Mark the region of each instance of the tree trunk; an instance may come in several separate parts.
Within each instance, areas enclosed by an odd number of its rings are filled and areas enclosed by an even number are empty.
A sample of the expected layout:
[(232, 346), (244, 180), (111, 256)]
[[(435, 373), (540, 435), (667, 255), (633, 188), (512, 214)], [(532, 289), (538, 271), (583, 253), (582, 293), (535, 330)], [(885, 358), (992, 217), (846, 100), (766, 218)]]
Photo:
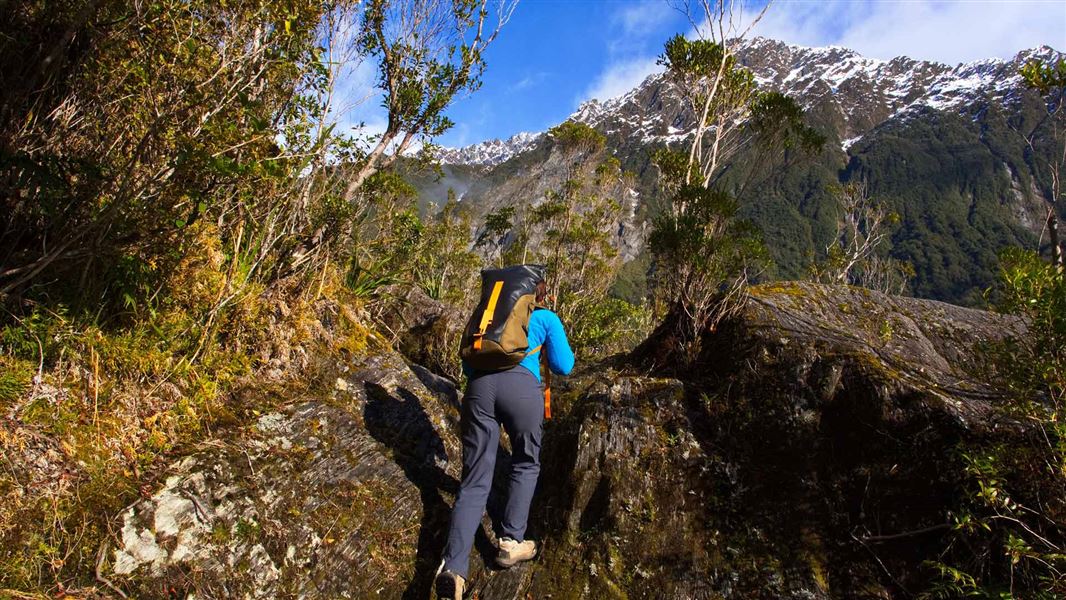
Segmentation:
[(1053, 203), (1049, 208), (1046, 222), (1049, 233), (1051, 248), (1051, 257), (1052, 263), (1061, 271), (1064, 266), (1063, 250), (1060, 241), (1058, 227), (1058, 220), (1056, 207)]
[(345, 200), (350, 203), (354, 201), (356, 193), (363, 183), (378, 170), (378, 163), (388, 146), (395, 138), (398, 133), (386, 131), (382, 136), (382, 138), (368, 156), (366, 161), (362, 166), (348, 185), (345, 192)]

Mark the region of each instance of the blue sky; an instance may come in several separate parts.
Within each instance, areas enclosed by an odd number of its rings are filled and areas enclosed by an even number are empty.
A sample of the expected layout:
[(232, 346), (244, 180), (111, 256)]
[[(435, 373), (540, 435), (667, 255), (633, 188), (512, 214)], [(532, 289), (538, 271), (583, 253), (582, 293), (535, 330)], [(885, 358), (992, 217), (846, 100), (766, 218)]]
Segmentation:
[[(694, 29), (686, 17), (672, 7), (683, 0), (521, 0), (513, 16), (486, 54), (487, 67), (480, 90), (456, 101), (447, 113), (457, 125), (437, 141), (445, 146), (460, 146), (494, 138), (505, 138), (522, 131), (541, 131), (562, 121), (587, 98), (606, 99), (626, 92), (658, 68), (654, 63), (667, 37), (679, 32), (688, 33)], [(805, 46), (844, 45), (871, 57), (887, 59), (900, 55), (952, 64), (991, 57), (1010, 58), (1020, 50), (1045, 44), (1066, 51), (1066, 0), (776, 0), (753, 33)], [(373, 128), (378, 102), (366, 102), (359, 117)], [(749, 1), (749, 16), (763, 4)]]
[(664, 2), (627, 2), (616, 0), (521, 0), (511, 20), (486, 54), (487, 67), (481, 89), (455, 103), (449, 115), (458, 125), (439, 140), (445, 145), (463, 145), (495, 137), (505, 138), (520, 131), (539, 131), (565, 120), (582, 101), (594, 96), (615, 95), (626, 90), (612, 85), (610, 70), (613, 65), (626, 65), (632, 62), (648, 64), (630, 78), (621, 78), (626, 83), (641, 79), (653, 65), (663, 43), (670, 35), (688, 28), (686, 18)]

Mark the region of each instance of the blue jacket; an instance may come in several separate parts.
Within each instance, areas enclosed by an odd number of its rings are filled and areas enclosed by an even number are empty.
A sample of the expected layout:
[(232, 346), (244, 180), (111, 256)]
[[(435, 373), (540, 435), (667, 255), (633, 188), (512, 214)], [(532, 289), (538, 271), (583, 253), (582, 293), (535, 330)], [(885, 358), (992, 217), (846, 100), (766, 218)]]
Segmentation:
[(546, 353), (548, 367), (554, 373), (561, 375), (569, 375), (574, 365), (575, 357), (569, 344), (560, 319), (553, 311), (546, 309), (536, 309), (531, 316), (527, 336), (529, 349), (533, 350), (540, 346), (540, 350), (528, 355), (518, 364), (531, 372), (541, 382), (540, 353)]
[[(539, 350), (526, 356), (518, 365), (530, 371), (538, 381), (542, 381), (540, 363), (542, 352), (546, 355), (549, 369), (555, 374), (568, 375), (574, 366), (575, 358), (566, 336), (560, 319), (555, 313), (547, 309), (536, 309), (531, 316), (527, 332), (528, 348), (533, 350), (540, 346)], [(463, 362), (463, 372), (468, 377), (472, 377), (476, 373)]]

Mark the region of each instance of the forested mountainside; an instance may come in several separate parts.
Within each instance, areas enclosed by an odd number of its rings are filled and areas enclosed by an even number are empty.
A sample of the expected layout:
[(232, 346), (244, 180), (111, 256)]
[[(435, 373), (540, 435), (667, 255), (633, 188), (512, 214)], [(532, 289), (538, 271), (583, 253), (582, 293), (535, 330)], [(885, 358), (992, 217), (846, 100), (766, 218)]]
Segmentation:
[[(806, 48), (757, 37), (738, 48), (739, 61), (753, 71), (760, 88), (785, 92), (807, 110), (806, 121), (828, 138), (824, 149), (815, 155), (765, 158), (754, 149), (738, 153), (722, 180), (740, 196), (740, 214), (757, 223), (775, 263), (768, 277), (804, 277), (813, 258), (823, 252), (835, 233), (835, 211), (830, 200), (829, 185), (866, 179), (872, 193), (901, 217), (883, 251), (912, 265), (916, 273), (910, 288), (915, 295), (967, 304), (981, 304), (981, 294), (994, 280), (997, 253), (1006, 246), (1036, 247), (1044, 223), (1043, 198), (1051, 194), (1050, 176), (1035, 166), (1033, 151), (1045, 159), (1052, 153), (1042, 98), (1024, 86), (1018, 71), (1029, 59), (1063, 56), (1049, 47), (1022, 51), (1012, 60), (993, 59), (953, 66), (901, 57), (888, 61), (866, 58), (846, 48)], [(636, 177), (637, 215), (655, 212), (655, 169), (649, 164), (653, 150), (663, 145), (682, 146), (692, 133), (693, 118), (666, 76), (658, 73), (622, 97), (585, 103), (571, 118), (595, 127), (606, 135), (608, 148)], [(546, 187), (533, 183), (558, 174), (550, 159), (548, 135), (522, 133), (504, 142), (494, 141), (442, 153), (443, 178), (424, 176), (415, 180), (425, 201), (442, 201), (449, 186), (480, 214), (536, 198)], [(639, 247), (642, 227), (629, 227), (626, 248)], [(1025, 137), (1038, 130), (1034, 150), (1029, 149)]]

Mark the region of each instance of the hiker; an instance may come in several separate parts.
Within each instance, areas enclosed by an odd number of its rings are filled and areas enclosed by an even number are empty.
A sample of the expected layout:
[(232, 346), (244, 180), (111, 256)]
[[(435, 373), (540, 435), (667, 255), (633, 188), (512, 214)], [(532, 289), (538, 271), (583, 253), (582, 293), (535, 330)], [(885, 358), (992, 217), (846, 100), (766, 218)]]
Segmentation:
[(436, 579), (437, 596), (451, 600), (461, 600), (468, 571), (469, 554), (491, 489), (501, 424), (508, 433), (512, 451), (507, 500), (501, 525), (497, 564), (504, 569), (533, 558), (538, 550), (534, 541), (525, 539), (527, 519), (540, 468), (541, 437), (544, 419), (550, 417), (550, 388), (542, 386), (541, 362), (547, 363), (546, 377), (569, 374), (575, 361), (559, 317), (543, 304), (547, 296), (543, 265), (519, 265), (503, 269), (482, 271), (482, 297), (463, 335), (461, 354), (468, 384), (461, 408), (461, 434), (463, 445), (463, 471), (461, 484), (453, 509), (447, 543)]

